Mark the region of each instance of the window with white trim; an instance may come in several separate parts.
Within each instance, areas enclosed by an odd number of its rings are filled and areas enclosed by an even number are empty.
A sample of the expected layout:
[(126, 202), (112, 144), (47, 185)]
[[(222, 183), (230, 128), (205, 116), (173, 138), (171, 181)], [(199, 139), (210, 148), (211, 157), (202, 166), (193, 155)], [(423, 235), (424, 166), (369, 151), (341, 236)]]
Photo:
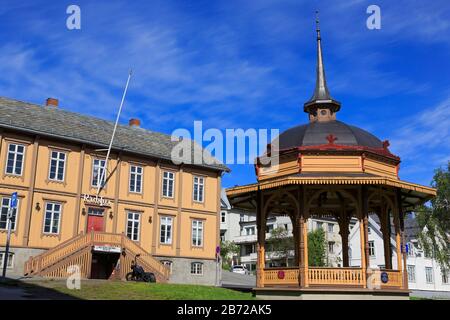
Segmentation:
[(413, 265), (407, 265), (408, 281), (408, 282), (415, 283), (416, 281), (416, 275), (415, 266)]
[(128, 212), (127, 215), (127, 237), (134, 241), (139, 241), (140, 234), (140, 218), (141, 214), (137, 212)]
[[(7, 269), (12, 269), (14, 266), (14, 253), (9, 252), (8, 254)], [(2, 269), (4, 265), (5, 256), (5, 252), (3, 251), (4, 252), (0, 252), (0, 269)]]
[(369, 252), (369, 256), (374, 257), (375, 257), (375, 245), (374, 241), (370, 241), (368, 242)]
[[(0, 230), (7, 230), (8, 225), (7, 224), (8, 217), (8, 213), (10, 209), (11, 199), (10, 197), (2, 197), (1, 199), (0, 224)], [(18, 199), (17, 207), (16, 209), (12, 211), (11, 226), (11, 231), (15, 231), (16, 227), (17, 213), (19, 205), (19, 201)]]
[(160, 243), (165, 244), (171, 244), (172, 242), (172, 226), (173, 218), (168, 216), (163, 216), (161, 217), (160, 218)]
[(199, 202), (203, 202), (204, 200), (204, 177), (194, 176), (193, 181), (193, 197), (194, 201)]
[(226, 213), (228, 212), (224, 211), (221, 211), (221, 223), (226, 223)]
[[(104, 186), (105, 184), (106, 178), (106, 174), (105, 170), (106, 166), (106, 160), (98, 159), (93, 159), (92, 183), (92, 186), (95, 187)], [(102, 180), (100, 183), (100, 179)]]
[(426, 282), (430, 284), (434, 282), (433, 275), (433, 268), (431, 267), (425, 267)]
[(442, 277), (442, 283), (445, 284), (449, 284), (449, 271), (444, 269), (444, 270), (441, 271)]
[(134, 165), (130, 165), (130, 173), (129, 190), (130, 192), (141, 193), (142, 189), (143, 167)]
[(43, 232), (47, 234), (59, 234), (60, 227), (61, 213), (62, 206), (61, 203), (53, 202), (47, 202), (45, 205), (45, 211), (44, 228)]
[(8, 147), (7, 161), (5, 170), (6, 174), (17, 175), (19, 176), (22, 175), (25, 150), (25, 145), (10, 143)]
[(415, 256), (414, 248), (414, 244), (410, 242), (409, 244), (408, 242), (408, 256), (413, 257)]
[(50, 158), (49, 179), (49, 180), (58, 181), (64, 181), (65, 172), (65, 168), (66, 158), (67, 154), (65, 152), (55, 151), (51, 151)]
[(174, 180), (175, 174), (172, 172), (168, 171), (164, 171), (163, 174), (162, 193), (163, 197), (173, 198), (174, 196)]
[(334, 224), (332, 223), (328, 223), (328, 233), (333, 233), (334, 229)]
[(199, 247), (203, 246), (203, 221), (201, 220), (192, 220), (192, 245), (195, 246)]
[(328, 252), (331, 254), (335, 253), (334, 252), (335, 242), (333, 241), (329, 241), (328, 244)]
[(203, 263), (199, 262), (194, 262), (192, 263), (191, 264), (191, 274), (198, 275), (203, 275)]

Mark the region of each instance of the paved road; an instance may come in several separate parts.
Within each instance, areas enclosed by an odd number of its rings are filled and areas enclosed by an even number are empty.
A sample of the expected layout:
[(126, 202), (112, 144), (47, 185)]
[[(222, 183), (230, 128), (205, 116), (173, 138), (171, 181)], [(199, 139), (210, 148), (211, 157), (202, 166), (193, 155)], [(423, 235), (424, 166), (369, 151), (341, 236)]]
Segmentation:
[(223, 270), (222, 273), (222, 287), (234, 288), (251, 289), (255, 287), (256, 285), (256, 277), (253, 275), (244, 275), (227, 271)]

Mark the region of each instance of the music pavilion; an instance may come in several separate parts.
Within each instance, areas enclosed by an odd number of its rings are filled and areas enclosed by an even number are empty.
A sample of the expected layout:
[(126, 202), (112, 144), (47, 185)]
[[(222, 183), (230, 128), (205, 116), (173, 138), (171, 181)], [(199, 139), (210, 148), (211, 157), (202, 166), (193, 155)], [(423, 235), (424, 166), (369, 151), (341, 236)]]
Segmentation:
[[(7, 217), (12, 192), (17, 191), (19, 196), (18, 207), (12, 219), (11, 249), (7, 265), (9, 274), (63, 278), (68, 276), (68, 266), (79, 265), (82, 278), (124, 278), (135, 256), (139, 254), (138, 262), (147, 271), (154, 272), (158, 281), (206, 284), (214, 285), (216, 281), (216, 248), (219, 244), (219, 224), (221, 175), (229, 169), (211, 157), (199, 165), (173, 164), (170, 151), (177, 142), (171, 142), (171, 136), (142, 129), (139, 120), (133, 118), (128, 125), (118, 125), (111, 153), (106, 166), (106, 153), (115, 123), (62, 110), (55, 99), (48, 99), (45, 107), (0, 97), (0, 258), (3, 263), (6, 239)], [(201, 148), (193, 143), (192, 152), (202, 152)]]
[[(308, 113), (309, 123), (291, 128), (280, 134), (255, 164), (257, 183), (227, 189), (227, 194), (233, 206), (243, 209), (257, 210), (257, 283), (256, 294), (261, 297), (306, 299), (313, 298), (407, 298), (408, 294), (406, 255), (400, 248), (404, 238), (404, 215), (417, 205), (425, 202), (435, 195), (435, 189), (400, 180), (398, 175), (400, 158), (389, 151), (389, 142), (381, 140), (364, 130), (336, 120), (342, 104), (332, 98), (327, 86), (322, 55), (320, 30), (317, 26), (317, 64), (316, 85), (312, 98), (304, 104), (304, 112)], [(308, 259), (308, 218), (323, 217), (337, 220), (342, 240), (342, 267), (336, 268), (310, 266)], [(270, 215), (288, 215), (292, 221), (295, 246), (295, 266), (270, 268), (266, 264), (266, 221)], [(368, 240), (368, 215), (376, 215), (381, 223), (381, 231), (383, 235), (385, 264), (383, 269), (372, 269), (370, 263), (370, 248)], [(349, 221), (356, 218), (360, 227), (360, 248), (348, 248)], [(361, 264), (356, 267), (349, 267), (349, 249), (354, 253), (359, 251)], [(279, 166), (262, 166), (268, 156), (272, 156), (276, 150), (279, 154)], [(391, 231), (395, 235), (397, 259), (393, 259), (393, 251), (390, 240)]]

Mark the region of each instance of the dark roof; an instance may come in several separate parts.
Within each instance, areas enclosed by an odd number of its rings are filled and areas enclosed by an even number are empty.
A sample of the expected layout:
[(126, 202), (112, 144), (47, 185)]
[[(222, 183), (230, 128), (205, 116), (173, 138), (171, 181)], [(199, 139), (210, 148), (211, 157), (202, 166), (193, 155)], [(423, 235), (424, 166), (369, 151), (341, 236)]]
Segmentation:
[[(55, 107), (40, 106), (38, 105), (0, 97), (0, 127), (36, 134), (99, 147), (108, 147), (114, 126), (113, 122), (68, 111)], [(113, 145), (113, 149), (158, 159), (172, 160), (171, 155), (172, 149), (179, 142), (171, 141), (171, 135), (150, 131), (142, 128), (119, 125), (117, 129)], [(206, 155), (201, 164), (194, 164), (198, 166), (221, 171), (230, 171), (227, 167), (211, 156)], [(197, 159), (192, 156), (203, 152), (202, 148), (193, 141), (191, 159)]]
[(372, 134), (360, 128), (346, 124), (340, 121), (334, 120), (335, 121), (319, 122), (314, 122), (294, 127), (287, 130), (282, 133), (276, 138), (279, 142), (279, 149), (281, 150), (304, 146), (311, 146), (327, 144), (328, 140), (325, 138), (330, 134), (337, 138), (334, 144), (349, 146), (361, 146), (375, 148), (383, 148), (383, 142)]

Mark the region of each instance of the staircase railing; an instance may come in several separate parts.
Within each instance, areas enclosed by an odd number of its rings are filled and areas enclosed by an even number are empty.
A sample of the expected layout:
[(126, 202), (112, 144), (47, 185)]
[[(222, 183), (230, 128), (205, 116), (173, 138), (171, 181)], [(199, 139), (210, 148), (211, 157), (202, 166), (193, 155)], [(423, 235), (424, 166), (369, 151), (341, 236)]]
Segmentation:
[(63, 242), (55, 247), (35, 257), (31, 257), (25, 264), (24, 273), (26, 275), (39, 272), (44, 269), (52, 265), (67, 256), (74, 253), (87, 246), (90, 242), (89, 234), (80, 234), (72, 238)]
[(124, 264), (121, 268), (123, 271), (122, 278), (130, 270), (131, 260), (136, 255), (140, 253), (139, 262), (144, 268), (155, 272), (158, 279), (164, 282), (169, 279), (170, 269), (164, 265), (157, 259), (152, 256), (136, 243), (131, 240), (123, 234), (117, 234), (93, 231), (86, 234), (80, 234), (35, 257), (31, 257), (25, 262), (24, 275), (38, 275), (58, 278), (67, 276), (67, 266), (75, 264), (81, 266), (81, 274), (84, 278), (89, 276), (91, 256), (90, 247), (97, 245), (116, 245), (131, 256), (123, 260)]
[(159, 260), (155, 258), (147, 252), (141, 247), (127, 237), (123, 236), (123, 246), (131, 251), (135, 255), (140, 253), (139, 262), (140, 263), (144, 262), (148, 267), (161, 274), (166, 280), (169, 279), (170, 269), (166, 266), (162, 264)]

